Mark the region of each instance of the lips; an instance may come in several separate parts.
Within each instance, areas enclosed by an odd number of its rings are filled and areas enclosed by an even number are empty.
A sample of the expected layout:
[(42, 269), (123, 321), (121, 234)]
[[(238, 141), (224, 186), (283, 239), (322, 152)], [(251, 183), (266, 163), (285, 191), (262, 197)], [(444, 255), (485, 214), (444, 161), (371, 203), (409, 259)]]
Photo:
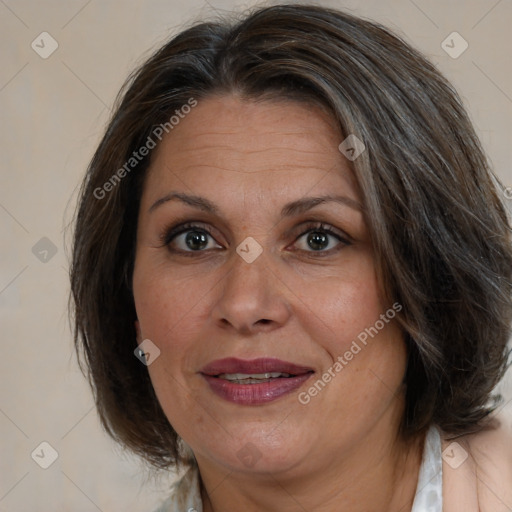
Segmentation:
[(284, 373), (296, 376), (314, 371), (309, 367), (303, 366), (273, 358), (262, 358), (251, 360), (243, 360), (235, 358), (228, 358), (213, 361), (201, 369), (201, 373), (211, 376), (218, 376), (222, 374), (249, 374)]
[(214, 393), (228, 401), (245, 405), (257, 405), (272, 401), (295, 390), (303, 384), (314, 372), (312, 368), (273, 358), (262, 358), (251, 360), (243, 360), (235, 358), (227, 358), (214, 361), (206, 365), (200, 372)]

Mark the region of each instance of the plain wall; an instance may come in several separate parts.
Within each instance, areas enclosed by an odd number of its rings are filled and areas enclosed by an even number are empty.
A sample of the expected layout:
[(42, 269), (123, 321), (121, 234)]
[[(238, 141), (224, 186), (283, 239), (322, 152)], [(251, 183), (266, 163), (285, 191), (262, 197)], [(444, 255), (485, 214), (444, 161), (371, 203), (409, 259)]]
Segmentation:
[[(157, 47), (188, 22), (217, 11), (245, 8), (256, 2), (152, 0), (140, 1), (102, 0), (51, 1), (7, 0), (0, 2), (0, 103), (1, 121), (0, 227), (2, 244), (0, 274), (0, 309), (2, 342), (0, 404), (1, 453), (0, 458), (0, 511), (152, 511), (165, 495), (173, 475), (165, 475), (158, 481), (149, 480), (138, 460), (118, 449), (100, 428), (89, 387), (77, 367), (67, 318), (68, 270), (64, 236), (75, 207), (77, 188), (103, 131), (114, 97), (128, 73)], [(315, 3), (340, 8), (376, 20), (393, 29), (426, 54), (454, 84), (462, 96), (495, 169), (507, 187), (512, 185), (511, 150), (512, 77), (510, 65), (512, 2), (489, 0), (341, 0)], [(58, 459), (47, 470), (37, 466), (30, 454), (45, 440), (58, 451)], [(440, 44), (453, 31), (458, 31), (470, 46), (459, 58), (449, 57)], [(58, 42), (58, 49), (45, 60), (30, 45), (45, 30)], [(512, 396), (510, 386), (504, 385), (507, 402)]]

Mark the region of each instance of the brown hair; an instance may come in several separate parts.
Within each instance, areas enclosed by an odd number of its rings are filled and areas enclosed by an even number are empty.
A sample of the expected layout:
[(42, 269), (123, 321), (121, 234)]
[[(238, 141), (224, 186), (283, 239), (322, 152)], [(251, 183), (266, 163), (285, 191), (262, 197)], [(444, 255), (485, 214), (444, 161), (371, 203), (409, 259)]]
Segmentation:
[(385, 297), (404, 306), (397, 318), (404, 330), (408, 349), (406, 408), (400, 432), (405, 436), (417, 434), (434, 422), (452, 436), (480, 429), (493, 407), (489, 402), (492, 391), (507, 369), (507, 345), (512, 314), (511, 289), (512, 254), (509, 221), (478, 139), (456, 91), (422, 55), (380, 25), (335, 10), (311, 5), (279, 5), (255, 9), (241, 19), (199, 23), (173, 37), (129, 77), (118, 96), (112, 118), (89, 166), (78, 204), (71, 271), (75, 342), (83, 370), (87, 372), (103, 425), (112, 436), (159, 468), (181, 463), (178, 437), (159, 405), (146, 369), (136, 357), (135, 312), (131, 283), (141, 189), (151, 154), (132, 162), (134, 151), (147, 144), (156, 127), (168, 122), (171, 115), (188, 103), (216, 94), (239, 94), (246, 99), (304, 100), (327, 109), (340, 125), (340, 135), (355, 134), (367, 148), (352, 164), (361, 188), (381, 285)]

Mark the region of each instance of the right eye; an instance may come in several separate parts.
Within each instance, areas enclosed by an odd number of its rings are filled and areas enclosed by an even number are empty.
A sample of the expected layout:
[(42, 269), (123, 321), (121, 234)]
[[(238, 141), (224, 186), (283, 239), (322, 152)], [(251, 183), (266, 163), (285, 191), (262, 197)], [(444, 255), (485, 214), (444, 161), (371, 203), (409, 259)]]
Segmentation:
[[(204, 252), (205, 249), (211, 249), (215, 246), (209, 245), (208, 237), (214, 240), (208, 227), (192, 223), (188, 223), (166, 229), (161, 238), (162, 245), (167, 246), (170, 251), (174, 253), (188, 253), (187, 256), (192, 255), (191, 253)], [(217, 244), (217, 249), (222, 247)]]

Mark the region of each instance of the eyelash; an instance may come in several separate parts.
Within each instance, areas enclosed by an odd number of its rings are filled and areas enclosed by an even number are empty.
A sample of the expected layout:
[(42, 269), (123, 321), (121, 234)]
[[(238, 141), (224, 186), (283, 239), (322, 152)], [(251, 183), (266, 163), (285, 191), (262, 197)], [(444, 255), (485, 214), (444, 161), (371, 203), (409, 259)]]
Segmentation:
[[(207, 233), (210, 237), (214, 238), (212, 232), (207, 226), (193, 223), (187, 223), (176, 226), (165, 228), (159, 238), (161, 244), (160, 247), (167, 247), (172, 253), (176, 253), (181, 255), (193, 257), (198, 254), (206, 252), (206, 250), (188, 251), (184, 251), (180, 249), (172, 249), (170, 245), (174, 238), (189, 231), (198, 231)], [(305, 226), (305, 230), (297, 237), (296, 241), (305, 235), (311, 232), (321, 232), (329, 235), (337, 239), (340, 243), (334, 248), (328, 250), (310, 251), (298, 250), (303, 252), (321, 257), (337, 252), (347, 245), (351, 245), (349, 238), (337, 233), (328, 226), (320, 222), (309, 223)]]

